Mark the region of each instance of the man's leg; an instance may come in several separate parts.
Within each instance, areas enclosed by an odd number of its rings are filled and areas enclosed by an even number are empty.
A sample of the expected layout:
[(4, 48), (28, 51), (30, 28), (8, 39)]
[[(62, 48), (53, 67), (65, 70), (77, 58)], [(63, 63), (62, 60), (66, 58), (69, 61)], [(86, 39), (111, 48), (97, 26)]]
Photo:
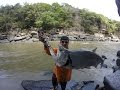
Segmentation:
[(60, 82), (61, 88), (63, 90), (67, 89), (66, 88), (66, 86), (67, 82)]
[(53, 72), (52, 79), (52, 83), (54, 90), (56, 90), (56, 89), (58, 85), (56, 76)]

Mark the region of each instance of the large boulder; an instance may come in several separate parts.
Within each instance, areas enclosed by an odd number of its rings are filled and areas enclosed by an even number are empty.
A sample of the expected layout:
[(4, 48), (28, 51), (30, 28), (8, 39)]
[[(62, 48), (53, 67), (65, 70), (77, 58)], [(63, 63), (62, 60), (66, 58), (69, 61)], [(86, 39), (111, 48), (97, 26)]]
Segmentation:
[(116, 72), (104, 77), (104, 81), (103, 81), (105, 89), (106, 90), (120, 90), (120, 70), (117, 70)]
[[(23, 80), (21, 84), (24, 89), (27, 90), (52, 90), (53, 86), (52, 85), (52, 81), (50, 80), (41, 80), (37, 81), (31, 80)], [(73, 80), (69, 81), (66, 87), (66, 90), (77, 90), (78, 82), (72, 81)], [(61, 88), (59, 84), (57, 90), (61, 90)]]
[(118, 51), (117, 52), (117, 57), (120, 57), (120, 50)]

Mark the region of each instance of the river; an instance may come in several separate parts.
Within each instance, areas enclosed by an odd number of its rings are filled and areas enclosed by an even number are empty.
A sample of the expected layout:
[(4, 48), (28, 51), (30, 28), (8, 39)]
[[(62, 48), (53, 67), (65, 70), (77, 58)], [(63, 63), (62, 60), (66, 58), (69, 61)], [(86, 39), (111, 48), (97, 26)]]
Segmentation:
[[(47, 79), (51, 79), (52, 71), (53, 65), (54, 67), (54, 62), (50, 56), (46, 55), (43, 49), (43, 46), (41, 42), (27, 43), (21, 42), (23, 43), (8, 43), (0, 44), (0, 88), (1, 88), (0, 90), (23, 90), (23, 89), (20, 84), (22, 80), (36, 80)], [(91, 69), (87, 69), (73, 70), (72, 79), (73, 80), (77, 81), (90, 80), (95, 80), (99, 83), (101, 84), (105, 75), (112, 73), (112, 69), (110, 68), (116, 63), (112, 60), (117, 58), (116, 55), (117, 51), (120, 50), (120, 43), (118, 42), (96, 42), (90, 41), (92, 42), (78, 41), (71, 41), (70, 44), (70, 50), (79, 49), (83, 48), (86, 49), (91, 50), (97, 47), (97, 49), (96, 53), (100, 55), (104, 55), (108, 58), (107, 59), (105, 62), (108, 66), (108, 68), (98, 69), (93, 68)], [(58, 46), (58, 42), (56, 41), (54, 41), (52, 42), (49, 43), (54, 47), (56, 47)]]

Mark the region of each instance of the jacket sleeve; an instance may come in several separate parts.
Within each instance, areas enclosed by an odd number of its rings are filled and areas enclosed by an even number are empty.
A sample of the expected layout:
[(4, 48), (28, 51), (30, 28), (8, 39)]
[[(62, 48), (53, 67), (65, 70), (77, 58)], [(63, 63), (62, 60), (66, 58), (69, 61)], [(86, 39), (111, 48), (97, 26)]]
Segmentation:
[[(45, 49), (46, 54), (51, 55), (49, 49), (49, 48), (44, 46), (44, 51)], [(54, 53), (57, 54), (57, 48), (53, 48)]]

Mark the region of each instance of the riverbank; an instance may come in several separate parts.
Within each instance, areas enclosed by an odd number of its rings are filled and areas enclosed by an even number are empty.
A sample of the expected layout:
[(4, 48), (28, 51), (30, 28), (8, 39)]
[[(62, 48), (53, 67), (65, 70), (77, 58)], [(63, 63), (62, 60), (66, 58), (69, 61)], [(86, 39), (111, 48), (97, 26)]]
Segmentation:
[[(24, 43), (22, 42), (26, 43), (30, 43), (39, 42), (39, 39), (37, 38), (30, 38), (29, 40), (25, 40), (27, 39), (15, 41), (14, 40), (10, 41), (6, 39), (2, 40), (0, 40), (0, 43)], [(79, 40), (74, 39), (70, 39), (70, 41), (79, 41), (77, 42), (82, 41), (84, 42), (85, 40), (85, 42), (89, 41), (87, 42), (91, 41), (96, 42), (94, 41), (98, 42), (96, 41), (103, 42), (112, 42), (110, 43), (114, 42), (112, 43), (117, 42), (119, 43), (120, 41), (118, 40), (95, 40), (81, 39), (77, 39)], [(58, 39), (54, 38), (53, 40), (48, 40), (51, 41), (59, 41), (59, 37)]]
[[(69, 37), (70, 41), (103, 41), (103, 42), (107, 41), (116, 42), (120, 42), (120, 39), (116, 36), (112, 34), (109, 36), (105, 36), (104, 34), (100, 33), (95, 33), (94, 35), (86, 34), (82, 32), (76, 32), (78, 31), (74, 32), (72, 30), (71, 33), (66, 31), (66, 32), (63, 33), (63, 31), (61, 31), (56, 34), (51, 35), (51, 34), (46, 33), (46, 38), (50, 41), (59, 41), (61, 37), (65, 35)], [(32, 31), (28, 33), (20, 33), (13, 35), (12, 34), (8, 35), (1, 34), (0, 37), (0, 43), (5, 43), (20, 42), (37, 42), (39, 41), (38, 36), (38, 32), (36, 31)]]

